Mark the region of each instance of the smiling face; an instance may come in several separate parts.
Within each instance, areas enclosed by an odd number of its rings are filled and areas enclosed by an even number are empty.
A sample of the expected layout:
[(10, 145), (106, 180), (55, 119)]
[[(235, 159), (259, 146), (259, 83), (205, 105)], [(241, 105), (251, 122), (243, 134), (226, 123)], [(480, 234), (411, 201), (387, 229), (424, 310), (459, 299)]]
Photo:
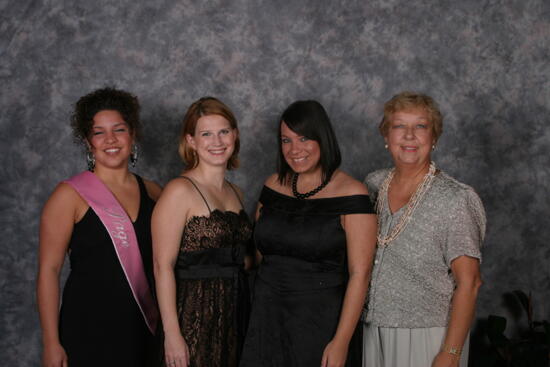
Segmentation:
[(294, 172), (299, 173), (304, 173), (311, 172), (319, 168), (320, 154), (321, 156), (320, 147), (318, 142), (297, 134), (288, 127), (284, 121), (281, 124), (281, 145), (282, 153), (287, 163)]
[(197, 153), (199, 164), (206, 164), (216, 166), (221, 166), (226, 167), (228, 161), (234, 152), (237, 135), (236, 129), (232, 128), (229, 121), (221, 115), (207, 115), (199, 118), (196, 125), (194, 135), (187, 134), (186, 139), (191, 148)]
[(389, 120), (389, 128), (385, 137), (388, 148), (396, 166), (418, 166), (420, 167), (429, 163), (432, 146), (436, 142), (433, 133), (432, 124), (429, 120), (429, 114), (423, 109), (411, 109), (394, 112)]
[(131, 153), (131, 147), (134, 140), (127, 123), (124, 120), (119, 112), (114, 110), (102, 110), (94, 115), (92, 127), (88, 140), (89, 147), (90, 151), (94, 154), (96, 162), (96, 168), (105, 167), (114, 169), (123, 167), (127, 167), (129, 157)]

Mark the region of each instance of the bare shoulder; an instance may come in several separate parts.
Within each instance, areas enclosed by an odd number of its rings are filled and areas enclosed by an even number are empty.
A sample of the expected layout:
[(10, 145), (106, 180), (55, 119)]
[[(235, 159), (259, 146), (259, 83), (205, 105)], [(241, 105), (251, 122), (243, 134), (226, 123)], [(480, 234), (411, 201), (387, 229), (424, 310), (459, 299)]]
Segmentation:
[(87, 209), (88, 205), (80, 195), (76, 191), (73, 187), (66, 183), (63, 182), (58, 184), (46, 202), (42, 211), (43, 216), (65, 217), (69, 217), (76, 221), (80, 218)]
[(52, 204), (57, 205), (63, 205), (63, 206), (76, 208), (80, 204), (86, 204), (84, 200), (70, 184), (64, 182), (60, 182), (56, 187), (48, 199), (46, 205)]
[(272, 190), (282, 194), (285, 195), (292, 195), (291, 192), (290, 185), (283, 184), (279, 181), (279, 177), (277, 173), (274, 173), (267, 178), (264, 184), (267, 187)]
[(244, 195), (241, 188), (235, 184), (229, 181), (227, 181), (228, 183), (231, 187), (236, 192), (239, 197), (239, 198), (242, 202), (244, 199)]
[(279, 178), (277, 173), (273, 173), (265, 180), (264, 185), (272, 189), (276, 190), (280, 185)]
[(192, 182), (188, 179), (182, 176), (179, 176), (169, 181), (162, 191), (162, 197), (181, 198), (186, 198), (193, 197), (197, 190), (194, 186)]
[(199, 203), (200, 197), (198, 194), (191, 181), (180, 176), (178, 176), (167, 183), (162, 192), (155, 206), (153, 217), (157, 222), (159, 220), (164, 221), (179, 220), (184, 224), (188, 215), (193, 209), (204, 203)]
[(333, 178), (335, 187), (335, 191), (336, 196), (366, 195), (368, 195), (368, 191), (366, 185), (354, 178), (348, 174), (342, 171), (338, 170)]
[(157, 201), (162, 191), (162, 187), (160, 185), (153, 181), (145, 179), (143, 179), (146, 188), (147, 194), (148, 192), (149, 197), (155, 201)]

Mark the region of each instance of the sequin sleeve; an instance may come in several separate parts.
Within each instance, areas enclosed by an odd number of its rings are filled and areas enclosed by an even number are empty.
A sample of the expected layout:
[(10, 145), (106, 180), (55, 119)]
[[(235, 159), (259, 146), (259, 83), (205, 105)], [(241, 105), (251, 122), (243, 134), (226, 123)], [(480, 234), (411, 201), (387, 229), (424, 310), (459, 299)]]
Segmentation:
[(386, 176), (390, 170), (388, 169), (382, 169), (370, 173), (366, 176), (363, 182), (367, 187), (371, 201), (375, 206), (378, 195), (379, 188)]
[(455, 204), (449, 217), (449, 223), (446, 240), (446, 247), (444, 253), (446, 263), (450, 267), (451, 262), (458, 257), (464, 255), (479, 259), (481, 262), (481, 253), (480, 249), (485, 235), (486, 225), (486, 219), (483, 205), (479, 197), (471, 187), (464, 185), (465, 187), (456, 195)]

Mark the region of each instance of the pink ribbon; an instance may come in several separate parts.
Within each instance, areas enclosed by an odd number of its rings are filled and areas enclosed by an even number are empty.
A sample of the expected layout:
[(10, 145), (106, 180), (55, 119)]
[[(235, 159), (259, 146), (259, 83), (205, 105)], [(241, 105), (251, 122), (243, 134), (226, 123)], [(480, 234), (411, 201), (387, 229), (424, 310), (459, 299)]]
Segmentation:
[(151, 332), (155, 334), (159, 315), (157, 306), (147, 280), (135, 231), (132, 222), (120, 204), (111, 192), (96, 175), (89, 171), (85, 171), (65, 181), (73, 187), (95, 212), (105, 227), (113, 243), (118, 258), (134, 297)]

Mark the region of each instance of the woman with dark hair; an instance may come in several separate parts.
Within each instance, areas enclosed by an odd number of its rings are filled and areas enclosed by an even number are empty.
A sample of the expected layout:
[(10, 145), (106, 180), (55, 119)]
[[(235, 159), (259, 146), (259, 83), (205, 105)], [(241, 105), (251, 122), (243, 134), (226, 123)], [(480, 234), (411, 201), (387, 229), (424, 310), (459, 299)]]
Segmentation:
[(379, 224), (377, 248), (369, 294), (368, 306), (364, 315), (364, 367), (465, 367), (468, 363), (468, 340), (469, 330), (474, 314), (478, 290), (481, 284), (479, 266), (481, 255), (480, 249), (485, 233), (485, 213), (480, 199), (471, 187), (459, 182), (436, 167), (430, 156), (442, 132), (442, 115), (434, 100), (429, 96), (412, 92), (401, 92), (384, 104), (384, 116), (379, 127), (395, 167), (372, 172), (364, 180), (376, 202)]
[[(140, 130), (139, 103), (136, 97), (126, 92), (105, 87), (80, 98), (76, 105), (72, 120), (73, 133), (86, 146), (88, 170), (60, 183), (45, 204), (41, 218), (39, 268), (37, 287), (38, 304), (43, 334), (43, 365), (48, 367), (117, 366), (149, 366), (153, 359), (156, 348), (154, 340), (158, 311), (152, 292), (152, 256), (150, 226), (152, 210), (161, 188), (153, 182), (145, 180), (129, 171), (128, 164), (134, 166), (137, 160), (136, 140)], [(63, 293), (61, 310), (59, 310), (59, 280), (66, 253), (70, 257), (71, 269)]]
[(252, 225), (243, 207), (242, 191), (225, 178), (226, 170), (238, 168), (239, 137), (236, 119), (230, 109), (220, 101), (212, 97), (204, 97), (193, 103), (185, 114), (180, 140), (179, 152), (186, 165), (186, 169), (168, 184), (155, 209), (152, 222), (155, 272), (160, 310), (164, 332), (163, 363), (169, 367), (226, 367), (237, 366), (246, 326), (249, 295), (244, 270), (246, 248), (252, 232)]
[(330, 121), (322, 105), (315, 101), (299, 101), (290, 105), (280, 117), (278, 171), (268, 178), (260, 196), (254, 235), (260, 261), (256, 282), (251, 317), (240, 367), (272, 366), (297, 367), (319, 366), (326, 367), (350, 365), (352, 354), (351, 349), (348, 357), (348, 347), (355, 331), (367, 290), (376, 238), (376, 218), (365, 186), (337, 168), (341, 163), (340, 151)]

